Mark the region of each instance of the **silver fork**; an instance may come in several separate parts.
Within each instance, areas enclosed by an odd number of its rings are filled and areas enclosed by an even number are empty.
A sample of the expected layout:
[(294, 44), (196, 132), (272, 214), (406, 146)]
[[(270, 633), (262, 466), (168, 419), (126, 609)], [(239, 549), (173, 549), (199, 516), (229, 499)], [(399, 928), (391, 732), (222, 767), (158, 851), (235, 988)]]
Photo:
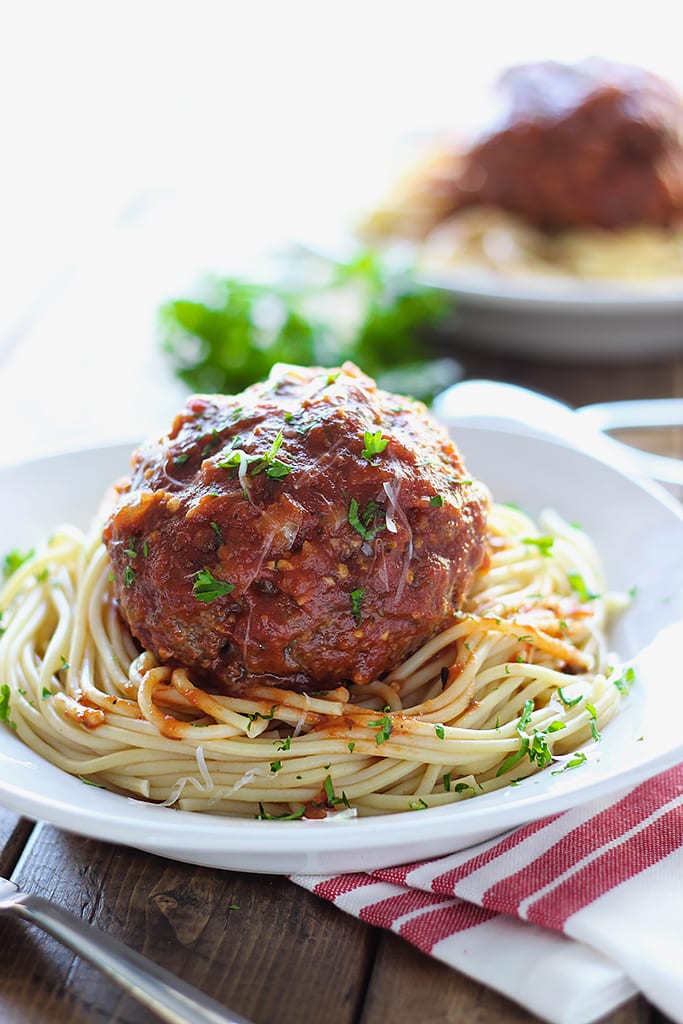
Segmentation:
[(0, 913), (11, 914), (39, 927), (56, 938), (92, 964), (117, 983), (129, 994), (158, 1015), (162, 1020), (176, 1024), (252, 1024), (245, 1018), (228, 1010), (203, 993), (178, 978), (109, 935), (86, 923), (66, 910), (44, 898), (22, 892), (16, 884), (0, 877)]

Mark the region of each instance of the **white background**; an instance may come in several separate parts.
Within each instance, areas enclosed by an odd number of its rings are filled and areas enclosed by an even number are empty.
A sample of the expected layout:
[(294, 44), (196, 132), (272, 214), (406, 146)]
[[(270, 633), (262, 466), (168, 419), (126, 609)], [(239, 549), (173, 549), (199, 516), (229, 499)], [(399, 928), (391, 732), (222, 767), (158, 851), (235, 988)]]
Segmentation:
[(138, 434), (162, 426), (182, 393), (159, 354), (154, 322), (159, 301), (188, 287), (202, 270), (247, 269), (254, 253), (286, 236), (309, 233), (322, 218), (338, 218), (388, 172), (400, 140), (414, 133), (476, 122), (488, 87), (502, 66), (536, 58), (578, 59), (593, 53), (644, 64), (681, 83), (681, 15), (678, 3), (445, 2), (434, 0), (410, 3), (373, 0), (218, 3), (209, 1), (17, 2), (3, 4), (0, 21), (0, 461), (59, 447)]

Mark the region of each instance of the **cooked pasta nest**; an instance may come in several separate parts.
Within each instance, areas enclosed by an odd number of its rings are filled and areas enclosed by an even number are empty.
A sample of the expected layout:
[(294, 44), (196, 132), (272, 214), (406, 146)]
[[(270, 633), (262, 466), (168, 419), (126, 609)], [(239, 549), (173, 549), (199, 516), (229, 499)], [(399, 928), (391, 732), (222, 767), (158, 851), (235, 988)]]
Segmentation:
[(268, 818), (374, 815), (429, 808), (461, 801), (515, 783), (540, 770), (563, 772), (578, 767), (620, 705), (625, 677), (617, 659), (609, 653), (606, 636), (610, 615), (624, 606), (626, 597), (608, 592), (594, 545), (586, 534), (550, 510), (535, 521), (516, 507), (494, 504), (489, 520), (491, 555), (488, 567), (477, 575), (466, 604), (442, 631), (383, 679), (364, 686), (342, 685), (326, 691), (303, 694), (256, 683), (241, 697), (212, 693), (196, 685), (188, 671), (160, 664), (150, 651), (141, 651), (119, 616), (112, 591), (110, 567), (98, 524), (87, 536), (70, 526), (61, 527), (10, 576), (0, 596), (4, 630), (0, 643), (1, 706), (6, 723), (29, 748), (70, 774), (118, 793), (190, 811)]

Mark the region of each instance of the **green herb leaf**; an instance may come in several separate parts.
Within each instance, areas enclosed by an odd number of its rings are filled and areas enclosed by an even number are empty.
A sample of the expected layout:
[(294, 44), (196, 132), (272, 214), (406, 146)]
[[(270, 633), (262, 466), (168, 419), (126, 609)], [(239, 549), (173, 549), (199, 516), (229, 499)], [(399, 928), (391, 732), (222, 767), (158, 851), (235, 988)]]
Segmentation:
[(633, 666), (628, 666), (619, 677), (613, 680), (615, 687), (624, 695), (629, 693), (631, 688), (636, 680), (636, 674)]
[(17, 549), (13, 549), (4, 556), (3, 563), (3, 578), (6, 580), (24, 564), (35, 555), (35, 550), (31, 549), (23, 553)]
[(576, 752), (571, 759), (564, 763), (562, 767), (552, 772), (553, 775), (561, 774), (564, 772), (578, 767), (586, 762), (587, 758), (585, 754), (581, 752)]
[(7, 723), (10, 721), (10, 688), (8, 684), (3, 684), (0, 687), (0, 721)]
[(364, 540), (371, 541), (380, 532), (386, 528), (384, 508), (372, 499), (361, 512), (357, 500), (351, 497), (347, 516), (349, 524), (359, 533)]
[(256, 712), (247, 714), (246, 716), (249, 722), (247, 729), (248, 732), (253, 723), (258, 720), (272, 720), (279, 705), (277, 704), (271, 706), (270, 711), (267, 713)]
[[(377, 380), (386, 391), (411, 394), (426, 401), (456, 379), (459, 368), (454, 359), (437, 359), (425, 343), (425, 330), (439, 325), (451, 312), (447, 294), (419, 283), (413, 267), (401, 266), (377, 252), (363, 251), (344, 264), (330, 265), (326, 281), (300, 273), (303, 284), (296, 287), (236, 278), (218, 279), (204, 285), (202, 301), (182, 298), (166, 304), (159, 313), (163, 344), (180, 379), (196, 393), (234, 393), (266, 377), (274, 362), (303, 365), (337, 366), (349, 358)], [(335, 315), (341, 304), (355, 312), (355, 320), (350, 325)]]
[(563, 687), (558, 687), (557, 693), (562, 703), (567, 707), (572, 707), (580, 703), (583, 699), (583, 695), (579, 695), (574, 698), (570, 698), (566, 697), (563, 691)]
[(380, 730), (375, 737), (376, 744), (379, 745), (388, 740), (393, 730), (393, 727), (391, 719), (389, 715), (385, 714), (381, 719), (369, 721), (367, 723), (368, 727), (375, 727)]
[(442, 741), (445, 737), (445, 731), (444, 726), (440, 724), (436, 724), (434, 728), (435, 728), (435, 733), (437, 737)]
[(585, 706), (590, 716), (590, 724), (592, 736), (595, 742), (599, 742), (602, 738), (597, 726), (597, 710), (593, 704), (586, 702)]
[(496, 773), (496, 777), (506, 774), (509, 770), (518, 764), (527, 754), (529, 750), (530, 741), (528, 736), (524, 735), (521, 740), (519, 749), (510, 754), (500, 765)]
[(306, 808), (304, 804), (299, 810), (291, 813), (287, 812), (280, 814), (272, 814), (264, 810), (263, 804), (259, 801), (259, 814), (255, 816), (260, 820), (281, 821), (286, 821), (299, 820), (304, 816)]
[(374, 432), (366, 430), (364, 433), (364, 447), (361, 452), (361, 456), (370, 462), (377, 455), (381, 454), (385, 449), (389, 442), (389, 438), (383, 438), (381, 428)]
[(528, 537), (522, 538), (522, 543), (529, 545), (536, 546), (544, 557), (549, 557), (554, 543), (554, 538), (551, 536), (540, 536), (538, 537)]
[(362, 620), (362, 607), (365, 597), (365, 592), (364, 588), (359, 588), (354, 590), (350, 594), (351, 608), (353, 617), (357, 625), (360, 625)]
[(124, 584), (126, 588), (131, 587), (135, 579), (135, 572), (130, 565), (126, 565), (124, 572)]
[(590, 591), (582, 575), (577, 572), (571, 572), (567, 574), (567, 578), (572, 588), (579, 596), (582, 604), (596, 599), (601, 596)]
[(199, 571), (194, 574), (195, 578), (193, 586), (193, 593), (195, 598), (204, 603), (210, 603), (221, 597), (230, 593), (235, 589), (233, 584), (215, 578), (207, 567)]
[(330, 775), (327, 775), (324, 781), (324, 789), (328, 806), (333, 807), (342, 804), (348, 808), (350, 805), (345, 793), (343, 791), (341, 797), (340, 797), (335, 794), (333, 783)]
[(433, 496), (429, 498), (429, 503), (431, 507), (443, 507), (444, 503), (444, 499), (441, 493)]

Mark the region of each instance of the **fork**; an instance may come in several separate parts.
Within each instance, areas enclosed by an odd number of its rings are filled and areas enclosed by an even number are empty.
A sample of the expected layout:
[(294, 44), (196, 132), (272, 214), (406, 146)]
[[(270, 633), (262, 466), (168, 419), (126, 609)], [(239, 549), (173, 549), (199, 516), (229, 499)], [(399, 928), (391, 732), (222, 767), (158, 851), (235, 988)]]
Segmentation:
[(170, 1024), (252, 1024), (247, 1019), (225, 1008), (206, 995), (131, 949), (113, 937), (88, 924), (56, 904), (39, 896), (22, 892), (14, 882), (0, 877), (0, 913), (17, 916), (47, 932), (92, 964), (117, 983), (129, 994)]

